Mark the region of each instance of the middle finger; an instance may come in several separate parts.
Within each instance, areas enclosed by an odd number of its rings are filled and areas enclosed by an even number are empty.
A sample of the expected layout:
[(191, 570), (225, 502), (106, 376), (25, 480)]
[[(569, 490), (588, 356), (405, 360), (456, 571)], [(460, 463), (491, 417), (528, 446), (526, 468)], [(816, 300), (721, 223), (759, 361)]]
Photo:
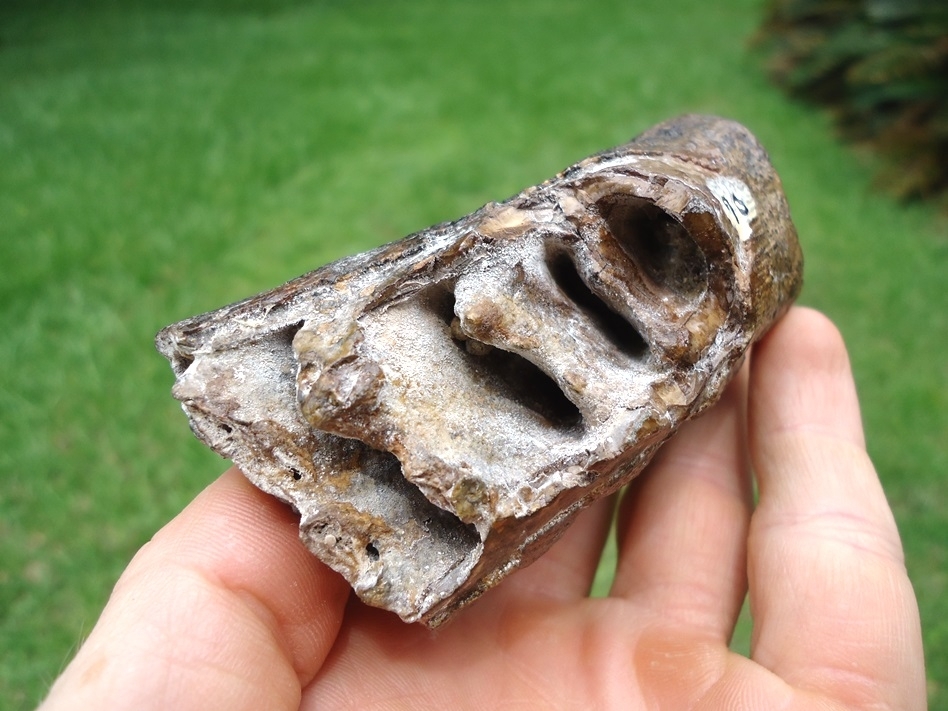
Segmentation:
[(716, 406), (694, 421), (687, 423), (631, 487), (621, 507), (618, 529), (619, 563), (610, 595), (632, 600), (645, 611), (666, 622), (680, 623), (728, 642), (746, 593), (746, 542), (751, 509), (751, 488), (746, 446), (746, 397), (747, 371), (745, 367)]

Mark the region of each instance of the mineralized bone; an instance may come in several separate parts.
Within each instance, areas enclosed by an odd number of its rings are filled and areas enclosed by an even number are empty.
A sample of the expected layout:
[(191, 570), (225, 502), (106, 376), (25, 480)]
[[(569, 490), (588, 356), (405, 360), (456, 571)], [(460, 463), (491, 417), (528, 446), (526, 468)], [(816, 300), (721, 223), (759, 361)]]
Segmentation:
[(686, 116), (658, 126), (624, 146), (593, 156), (501, 203), (491, 203), (458, 221), (429, 228), (400, 241), (323, 267), (262, 295), (165, 328), (156, 341), (178, 377), (174, 389), (198, 438), (239, 466), (254, 484), (299, 510), (301, 538), (312, 552), (345, 577), (364, 601), (433, 626), (548, 548), (583, 507), (627, 483), (680, 424), (715, 402), (750, 346), (789, 305), (801, 286), (801, 254), (778, 178), (758, 142), (739, 124), (711, 117)]

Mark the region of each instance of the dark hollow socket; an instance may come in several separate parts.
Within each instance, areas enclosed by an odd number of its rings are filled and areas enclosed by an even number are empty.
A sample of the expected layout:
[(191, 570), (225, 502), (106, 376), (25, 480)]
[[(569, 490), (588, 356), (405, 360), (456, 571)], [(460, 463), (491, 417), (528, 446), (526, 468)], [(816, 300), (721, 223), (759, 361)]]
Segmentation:
[(699, 296), (707, 287), (708, 267), (706, 257), (683, 225), (667, 213), (645, 200), (629, 196), (610, 196), (599, 201), (598, 208), (607, 225), (610, 232), (625, 252), (658, 291), (690, 299)]
[[(389, 452), (374, 449), (359, 440), (338, 438), (325, 441), (326, 448), (321, 454), (329, 453), (339, 470), (333, 472), (347, 479), (348, 485), (337, 492), (339, 500), (328, 507), (329, 511), (354, 511), (351, 529), (343, 532), (342, 541), (351, 536), (358, 545), (352, 552), (370, 562), (382, 561), (417, 583), (419, 589), (430, 589), (452, 570), (464, 562), (480, 544), (480, 537), (473, 525), (464, 523), (454, 514), (430, 502), (415, 484), (406, 479), (400, 461)], [(319, 515), (304, 531), (304, 536), (325, 546), (326, 519)], [(332, 477), (319, 475), (316, 479), (327, 479)]]
[[(536, 365), (519, 355), (499, 348), (486, 349), (483, 354), (473, 355), (465, 345), (452, 337), (461, 352), (466, 366), (477, 373), (479, 382), (488, 383), (504, 396), (539, 415), (552, 426), (559, 429), (570, 429), (579, 425), (583, 417), (576, 405), (569, 400), (554, 380)], [(455, 297), (449, 286), (440, 285), (430, 288), (427, 297), (429, 306), (446, 326), (449, 333), (455, 316)]]
[(616, 312), (590, 289), (579, 274), (570, 256), (564, 252), (555, 252), (548, 256), (547, 266), (553, 279), (564, 295), (584, 312), (590, 319), (604, 338), (620, 352), (635, 359), (640, 359), (648, 352), (648, 345), (638, 330), (621, 315)]

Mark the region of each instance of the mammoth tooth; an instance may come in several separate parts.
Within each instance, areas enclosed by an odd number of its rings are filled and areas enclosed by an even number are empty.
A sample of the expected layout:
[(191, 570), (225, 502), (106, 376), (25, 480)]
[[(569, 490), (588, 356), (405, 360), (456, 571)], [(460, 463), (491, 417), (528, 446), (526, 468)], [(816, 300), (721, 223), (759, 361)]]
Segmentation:
[(627, 144), (591, 157), (535, 187), (448, 224), (431, 227), (397, 242), (323, 267), (257, 297), (166, 327), (156, 339), (177, 376), (173, 390), (199, 439), (237, 464), (254, 484), (299, 510), (301, 539), (313, 553), (345, 577), (365, 602), (434, 626), (548, 548), (583, 507), (629, 482), (678, 426), (716, 401), (749, 347), (788, 307), (801, 288), (801, 254), (780, 183), (761, 146), (742, 125), (714, 117), (685, 116), (657, 126)]

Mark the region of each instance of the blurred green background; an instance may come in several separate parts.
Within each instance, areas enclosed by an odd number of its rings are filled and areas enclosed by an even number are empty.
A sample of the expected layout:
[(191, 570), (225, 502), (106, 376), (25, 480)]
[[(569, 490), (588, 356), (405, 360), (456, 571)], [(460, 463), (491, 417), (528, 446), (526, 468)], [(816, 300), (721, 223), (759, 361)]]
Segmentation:
[(685, 111), (719, 113), (745, 122), (768, 148), (783, 179), (807, 258), (804, 302), (831, 315), (849, 343), (863, 403), (870, 448), (900, 525), (923, 616), (932, 709), (948, 709), (948, 440), (948, 221), (928, 206), (898, 204), (869, 187), (875, 160), (838, 144), (826, 116), (789, 100), (771, 85), (748, 43), (764, 13), (761, 0), (610, 1), (480, 0), (476, 3), (384, 0), (228, 0), (34, 3), (8, 0), (0, 6), (0, 527), (0, 708), (33, 707), (90, 629), (120, 572), (137, 549), (226, 466), (189, 434), (184, 416), (170, 396), (172, 372), (152, 347), (153, 334), (165, 324), (248, 296), (338, 257), (377, 245), (508, 196), (593, 152), (620, 143), (654, 123)]

